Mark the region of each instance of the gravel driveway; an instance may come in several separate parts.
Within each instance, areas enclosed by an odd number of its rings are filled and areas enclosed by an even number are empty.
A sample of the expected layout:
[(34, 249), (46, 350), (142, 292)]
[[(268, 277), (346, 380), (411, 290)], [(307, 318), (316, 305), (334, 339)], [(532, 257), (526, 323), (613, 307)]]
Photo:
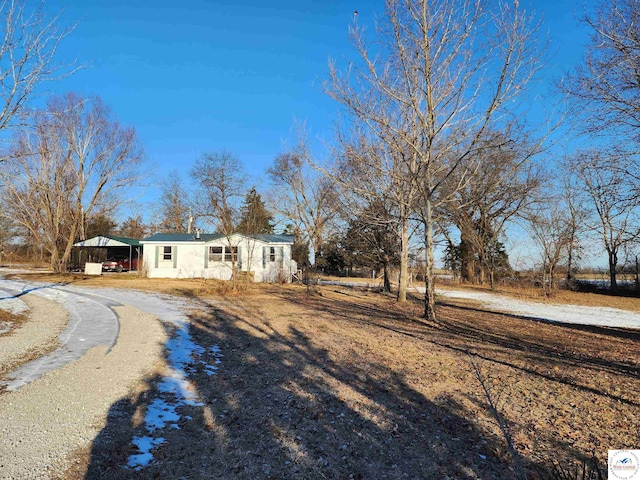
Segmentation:
[[(5, 391), (0, 397), (0, 479), (47, 479), (53, 473), (66, 467), (65, 460), (74, 450), (90, 443), (104, 426), (110, 406), (128, 393), (135, 384), (164, 365), (163, 350), (167, 337), (164, 327), (155, 316), (130, 306), (112, 306), (112, 310), (119, 318), (119, 332), (114, 346), (100, 345), (87, 349), (81, 357), (14, 391)], [(33, 351), (24, 333), (50, 323), (56, 326), (46, 326), (37, 344), (51, 342), (66, 322), (63, 306), (72, 317), (69, 305), (94, 304), (93, 311), (100, 310), (99, 303), (86, 297), (77, 297), (75, 303), (67, 300), (61, 304), (41, 297), (29, 298), (31, 294), (23, 296), (29, 309), (27, 322), (9, 336), (2, 337), (1, 342), (18, 345), (13, 352)], [(17, 352), (9, 358), (16, 358)]]

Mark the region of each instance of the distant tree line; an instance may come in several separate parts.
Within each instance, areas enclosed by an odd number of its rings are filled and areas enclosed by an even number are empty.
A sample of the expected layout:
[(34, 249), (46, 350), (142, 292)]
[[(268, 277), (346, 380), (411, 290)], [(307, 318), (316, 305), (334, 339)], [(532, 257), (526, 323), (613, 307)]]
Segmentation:
[[(561, 141), (578, 140), (583, 147), (561, 157), (554, 156), (547, 139), (552, 128), (544, 128), (527, 115), (531, 104), (530, 80), (544, 68), (545, 46), (534, 18), (517, 2), (478, 2), (467, 0), (387, 0), (384, 14), (372, 32), (355, 22), (349, 30), (354, 56), (344, 62), (331, 61), (324, 91), (339, 105), (341, 118), (325, 156), (317, 158), (307, 128), (298, 124), (294, 142), (277, 154), (260, 179), (250, 178), (239, 156), (225, 150), (203, 153), (188, 169), (189, 189), (178, 171), (171, 172), (158, 182), (159, 200), (154, 206), (117, 222), (119, 211), (137, 180), (144, 154), (132, 128), (121, 126), (101, 100), (68, 94), (51, 98), (43, 108), (27, 112), (25, 107), (33, 89), (56, 73), (71, 74), (74, 68), (53, 63), (54, 48), (70, 31), (59, 31), (38, 12), (27, 22), (19, 2), (2, 4), (6, 46), (1, 51), (0, 129), (10, 141), (0, 156), (0, 252), (18, 238), (48, 256), (53, 270), (65, 271), (73, 242), (101, 233), (141, 238), (155, 232), (215, 231), (225, 236), (288, 233), (295, 237), (294, 258), (302, 268), (330, 271), (364, 268), (381, 272), (385, 292), (394, 289), (398, 302), (406, 302), (413, 264), (420, 263), (425, 286), (424, 317), (435, 320), (435, 250), (443, 251), (443, 265), (461, 282), (494, 286), (517, 275), (508, 256), (513, 254), (509, 233), (517, 226), (535, 246), (535, 280), (550, 296), (560, 284), (576, 287), (576, 271), (593, 256), (587, 246), (595, 243), (606, 256), (611, 290), (619, 287), (618, 274), (636, 266), (640, 241), (640, 165), (638, 154), (640, 111), (639, 1), (631, 0), (603, 2), (582, 19), (592, 37), (581, 64), (553, 86), (569, 103)], [(15, 78), (5, 73), (12, 67), (21, 74)]]

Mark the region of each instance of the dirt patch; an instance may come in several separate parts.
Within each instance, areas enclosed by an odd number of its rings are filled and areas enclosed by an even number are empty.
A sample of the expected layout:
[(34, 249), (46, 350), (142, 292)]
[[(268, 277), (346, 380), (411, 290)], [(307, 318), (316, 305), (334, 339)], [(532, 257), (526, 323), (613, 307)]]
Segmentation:
[[(422, 308), (418, 301), (398, 306), (391, 297), (343, 288), (319, 288), (310, 293), (299, 286), (254, 286), (243, 295), (213, 296), (197, 285), (188, 294), (210, 304), (204, 313), (193, 313), (191, 334), (204, 349), (218, 345), (224, 356), (215, 376), (196, 366), (190, 376), (204, 405), (183, 407), (180, 428), (163, 432), (166, 442), (157, 449), (154, 463), (140, 471), (124, 468), (148, 390), (155, 387), (151, 381), (139, 393), (115, 404), (100, 447), (75, 458), (75, 466), (63, 478), (221, 478), (333, 478), (340, 479), (399, 478), (515, 478), (514, 461), (489, 404), (495, 405), (528, 474), (550, 470), (553, 464), (569, 465), (595, 455), (604, 472), (608, 449), (637, 448), (640, 443), (640, 394), (640, 333), (610, 328), (553, 325), (501, 314), (486, 313), (471, 306), (438, 305), (439, 323), (426, 323), (419, 318)], [(180, 281), (181, 289), (188, 290), (190, 285)]]
[(23, 324), (27, 319), (27, 315), (23, 314), (17, 314), (0, 309), (0, 337), (7, 335), (13, 330)]

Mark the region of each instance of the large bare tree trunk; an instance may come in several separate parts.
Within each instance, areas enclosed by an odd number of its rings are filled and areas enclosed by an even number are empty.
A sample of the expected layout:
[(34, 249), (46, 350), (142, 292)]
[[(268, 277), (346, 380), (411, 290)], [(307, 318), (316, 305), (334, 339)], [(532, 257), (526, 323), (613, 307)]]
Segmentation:
[(389, 274), (389, 264), (387, 261), (383, 266), (383, 292), (387, 293), (391, 293), (391, 288)]
[(610, 250), (608, 253), (609, 275), (610, 277), (610, 291), (617, 291), (617, 271), (616, 273), (617, 267), (617, 252)]
[(406, 301), (407, 297), (408, 279), (408, 256), (409, 246), (408, 248), (409, 240), (409, 223), (408, 218), (403, 218), (401, 225), (401, 246), (400, 265), (398, 286), (397, 301), (401, 303)]
[(461, 278), (463, 282), (472, 283), (475, 281), (475, 268), (474, 253), (471, 241), (469, 241), (467, 233), (463, 230), (461, 232), (460, 251), (461, 273)]
[(431, 321), (436, 321), (435, 308), (435, 288), (434, 281), (435, 277), (434, 272), (433, 239), (432, 201), (428, 196), (425, 202), (425, 214), (426, 218), (425, 227), (425, 288), (424, 318)]

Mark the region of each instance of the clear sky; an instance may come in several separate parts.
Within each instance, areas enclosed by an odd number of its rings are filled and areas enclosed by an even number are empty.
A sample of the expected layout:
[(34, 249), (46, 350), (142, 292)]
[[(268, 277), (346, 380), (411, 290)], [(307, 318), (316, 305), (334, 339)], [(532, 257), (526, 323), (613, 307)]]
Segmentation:
[[(73, 91), (85, 95), (98, 95), (111, 107), (122, 124), (135, 126), (157, 181), (174, 169), (186, 170), (199, 155), (224, 148), (238, 155), (250, 172), (258, 178), (281, 149), (284, 140), (292, 138), (291, 128), (295, 118), (305, 121), (313, 136), (329, 138), (338, 107), (322, 91), (322, 83), (327, 77), (329, 57), (354, 57), (348, 43), (347, 30), (357, 10), (359, 24), (372, 26), (374, 16), (383, 12), (383, 0), (273, 0), (268, 2), (251, 0), (185, 0), (181, 2), (161, 0), (47, 0), (47, 9), (61, 12), (64, 24), (79, 23), (60, 49), (60, 59), (75, 59), (86, 67), (72, 76), (49, 86), (51, 93)], [(585, 6), (581, 0), (520, 0), (520, 4), (544, 16), (543, 33), (548, 31), (553, 55), (547, 73), (556, 76), (579, 60), (586, 38), (585, 31), (576, 20)], [(149, 202), (157, 198), (157, 190), (148, 188), (142, 199)]]

